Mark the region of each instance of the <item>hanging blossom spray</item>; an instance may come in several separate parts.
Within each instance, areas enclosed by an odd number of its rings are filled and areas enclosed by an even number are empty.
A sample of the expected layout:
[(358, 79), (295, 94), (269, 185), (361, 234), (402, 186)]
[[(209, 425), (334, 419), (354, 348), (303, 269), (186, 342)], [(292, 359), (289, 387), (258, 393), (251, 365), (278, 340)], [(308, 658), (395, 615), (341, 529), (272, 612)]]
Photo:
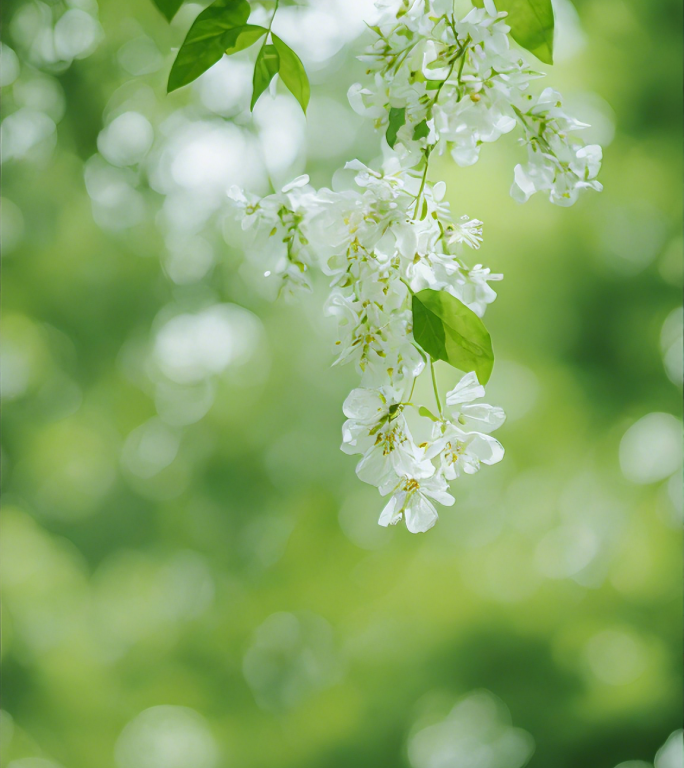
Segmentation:
[[(503, 410), (481, 402), (493, 363), (491, 340), (481, 319), (496, 294), (490, 284), (502, 278), (480, 264), (469, 266), (467, 254), (482, 244), (482, 221), (464, 216), (454, 219), (445, 200), (445, 183), (427, 181), (429, 158), (448, 152), (459, 166), (476, 164), (482, 145), (516, 129), (527, 152), (527, 162), (516, 166), (510, 195), (522, 203), (536, 192), (546, 192), (554, 205), (570, 206), (584, 189), (599, 190), (600, 146), (583, 144), (574, 134), (586, 126), (564, 113), (560, 94), (548, 87), (538, 97), (529, 92), (532, 80), (542, 77), (511, 44), (507, 15), (488, 0), (459, 20), (454, 14), (452, 0), (381, 0), (376, 4), (381, 16), (372, 29), (376, 39), (361, 58), (368, 63), (369, 83), (353, 85), (348, 92), (352, 108), (371, 119), (386, 138), (384, 166), (376, 171), (355, 160), (345, 166), (356, 175), (350, 188), (314, 190), (304, 175), (274, 194), (259, 199), (234, 187), (229, 193), (251, 237), (245, 250), (279, 291), (291, 294), (310, 288), (311, 271), (318, 269), (331, 279), (327, 311), (339, 321), (334, 364), (354, 364), (361, 381), (345, 400), (342, 451), (360, 456), (355, 473), (388, 499), (378, 521), (383, 527), (404, 520), (409, 531), (416, 533), (431, 529), (438, 517), (435, 503), (453, 505), (448, 482), (502, 460), (505, 450), (491, 434), (505, 421)], [(434, 360), (443, 360), (465, 374), (443, 400), (439, 395), (434, 370)], [(413, 398), (416, 378), (430, 369), (436, 404), (432, 411)]]

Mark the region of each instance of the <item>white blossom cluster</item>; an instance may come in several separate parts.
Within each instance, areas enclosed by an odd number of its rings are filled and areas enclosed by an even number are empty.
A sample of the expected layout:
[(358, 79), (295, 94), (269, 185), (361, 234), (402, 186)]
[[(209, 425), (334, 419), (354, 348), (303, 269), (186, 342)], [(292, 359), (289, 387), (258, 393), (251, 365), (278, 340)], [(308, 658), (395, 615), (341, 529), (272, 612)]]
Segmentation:
[[(514, 196), (524, 201), (534, 190), (547, 190), (553, 202), (571, 204), (582, 187), (601, 188), (594, 179), (600, 156), (599, 147), (583, 147), (568, 139), (568, 131), (582, 126), (563, 114), (556, 94), (547, 88), (537, 100), (525, 93), (531, 80), (538, 76), (510, 46), (504, 14), (498, 14), (490, 1), (458, 22), (450, 11), (451, 1), (379, 0), (383, 19), (373, 28), (379, 38), (366, 55), (376, 73), (373, 88), (351, 87), (351, 105), (375, 119), (377, 128), (393, 131), (382, 170), (376, 171), (355, 160), (345, 166), (356, 174), (353, 183), (316, 191), (303, 175), (278, 192), (261, 199), (233, 187), (229, 194), (240, 213), (243, 228), (252, 234), (245, 251), (278, 292), (292, 293), (311, 286), (311, 272), (318, 269), (331, 279), (327, 311), (338, 319), (335, 364), (353, 363), (362, 379), (344, 402), (343, 452), (361, 455), (356, 474), (389, 498), (378, 522), (386, 527), (404, 518), (410, 532), (428, 531), (438, 519), (434, 502), (449, 506), (455, 502), (447, 482), (502, 460), (504, 449), (490, 434), (506, 419), (502, 410), (480, 402), (486, 392), (474, 372), (467, 372), (442, 403), (436, 384), (432, 359), (413, 341), (412, 295), (426, 288), (449, 293), (481, 317), (496, 295), (489, 283), (502, 278), (480, 264), (468, 267), (463, 253), (480, 248), (483, 222), (465, 216), (455, 221), (445, 200), (445, 184), (426, 180), (430, 153), (448, 148), (461, 166), (476, 162), (481, 144), (522, 125), (529, 153), (529, 164), (515, 168)], [(415, 379), (429, 367), (436, 401), (436, 415), (413, 399)]]
[(374, 119), (378, 128), (387, 126), (392, 112), (402, 111), (403, 124), (398, 128), (396, 150), (407, 168), (418, 162), (422, 153), (449, 151), (458, 165), (468, 166), (478, 162), (480, 147), (519, 127), (528, 157), (527, 164), (516, 166), (511, 195), (522, 203), (537, 191), (547, 192), (552, 203), (564, 206), (573, 205), (582, 189), (603, 189), (596, 179), (603, 154), (599, 145), (585, 145), (572, 134), (588, 126), (564, 113), (560, 93), (548, 87), (538, 97), (529, 92), (531, 81), (544, 76), (530, 67), (519, 49), (511, 47), (505, 12), (498, 13), (492, 0), (485, 0), (483, 8), (474, 8), (460, 21), (453, 16), (453, 0), (430, 0), (429, 4), (415, 0), (380, 0), (381, 18), (372, 28), (378, 38), (363, 58), (374, 77), (371, 86), (353, 85), (348, 94), (354, 110)]
[[(402, 170), (394, 160), (394, 171), (375, 172), (355, 160), (347, 166), (357, 172), (353, 189), (314, 191), (306, 176), (298, 178), (279, 193), (260, 199), (233, 188), (230, 195), (241, 210), (243, 228), (253, 231), (253, 240), (247, 248), (248, 258), (258, 260), (265, 276), (288, 293), (309, 286), (313, 266), (332, 278), (327, 310), (338, 318), (339, 335), (335, 344), (336, 364), (354, 363), (361, 377), (361, 388), (353, 390), (344, 404), (343, 451), (362, 455), (357, 467), (358, 477), (391, 497), (380, 518), (382, 526), (398, 522), (403, 515), (411, 532), (427, 531), (437, 520), (434, 501), (449, 505), (455, 501), (448, 491), (447, 481), (499, 461), (503, 455), (501, 444), (488, 434), (505, 420), (501, 409), (473, 402), (485, 395), (473, 372), (466, 374), (433, 416), (411, 399), (415, 378), (426, 368), (427, 356), (415, 345), (412, 335), (411, 294), (426, 287), (448, 291), (480, 315), (496, 295), (488, 283), (501, 277), (478, 265), (470, 269), (461, 258), (464, 247), (476, 248), (480, 246), (482, 223), (465, 217), (454, 224), (444, 199), (444, 183), (430, 184), (419, 171)], [(415, 440), (406, 415), (410, 409), (415, 431), (425, 439)]]

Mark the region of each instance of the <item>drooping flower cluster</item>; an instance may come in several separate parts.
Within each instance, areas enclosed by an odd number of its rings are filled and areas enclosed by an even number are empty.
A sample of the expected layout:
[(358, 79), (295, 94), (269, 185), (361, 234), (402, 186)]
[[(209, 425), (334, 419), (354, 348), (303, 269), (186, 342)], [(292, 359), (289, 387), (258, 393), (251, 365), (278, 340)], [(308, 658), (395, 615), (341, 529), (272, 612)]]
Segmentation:
[[(464, 216), (455, 221), (445, 200), (445, 184), (426, 180), (430, 154), (448, 149), (461, 166), (476, 162), (481, 145), (521, 125), (529, 153), (528, 164), (515, 168), (514, 196), (522, 201), (536, 190), (547, 190), (553, 203), (571, 204), (583, 187), (601, 188), (595, 180), (601, 149), (581, 146), (568, 138), (569, 131), (582, 126), (562, 113), (557, 95), (548, 89), (535, 99), (527, 93), (529, 83), (538, 76), (510, 46), (504, 14), (498, 14), (489, 0), (484, 9), (474, 9), (462, 20), (454, 19), (450, 0), (423, 2), (381, 0), (382, 19), (374, 29), (378, 39), (365, 56), (375, 71), (373, 87), (352, 86), (349, 94), (353, 107), (372, 117), (388, 138), (383, 168), (376, 171), (354, 160), (345, 167), (356, 174), (348, 188), (314, 190), (303, 175), (277, 193), (260, 199), (233, 187), (229, 195), (241, 213), (243, 230), (252, 233), (245, 252), (281, 293), (310, 288), (312, 270), (318, 269), (331, 280), (327, 311), (339, 320), (334, 364), (353, 363), (362, 379), (344, 403), (343, 452), (360, 455), (356, 470), (360, 479), (377, 487), (389, 499), (379, 519), (381, 525), (396, 524), (403, 516), (410, 532), (427, 531), (437, 520), (435, 501), (447, 506), (455, 503), (447, 482), (502, 460), (504, 448), (489, 434), (504, 422), (503, 410), (478, 402), (486, 394), (474, 371), (468, 370), (443, 403), (437, 389), (432, 358), (414, 341), (412, 296), (426, 288), (449, 293), (479, 317), (497, 296), (489, 283), (502, 278), (480, 264), (468, 266), (464, 254), (481, 246), (483, 222)], [(413, 399), (415, 379), (429, 368), (436, 400), (436, 415)]]
[[(411, 398), (415, 379), (433, 361), (413, 342), (411, 295), (425, 287), (448, 291), (480, 316), (496, 295), (488, 282), (501, 278), (482, 266), (468, 267), (462, 257), (463, 249), (480, 247), (482, 223), (465, 217), (452, 223), (448, 205), (443, 201), (444, 183), (428, 183), (422, 174), (397, 166), (378, 173), (354, 160), (347, 168), (357, 171), (353, 190), (314, 190), (302, 176), (277, 194), (258, 200), (234, 188), (230, 195), (241, 210), (243, 227), (255, 234), (246, 248), (248, 257), (257, 260), (265, 275), (289, 292), (308, 286), (312, 267), (317, 267), (332, 280), (327, 310), (338, 319), (339, 335), (335, 344), (336, 364), (353, 363), (360, 374), (362, 387), (354, 390), (344, 403), (343, 451), (362, 455), (356, 470), (360, 479), (377, 486), (383, 495), (392, 495), (379, 521), (384, 525), (396, 523), (404, 514), (409, 531), (427, 531), (438, 518), (432, 500), (451, 505), (454, 498), (448, 493), (447, 480), (476, 472), (482, 464), (494, 464), (503, 457), (503, 448), (488, 433), (503, 423), (503, 411), (484, 404), (471, 404), (485, 394), (474, 372), (467, 373), (447, 397), (445, 409), (438, 401), (439, 417), (429, 413)], [(410, 419), (424, 438), (418, 444), (409, 425)]]

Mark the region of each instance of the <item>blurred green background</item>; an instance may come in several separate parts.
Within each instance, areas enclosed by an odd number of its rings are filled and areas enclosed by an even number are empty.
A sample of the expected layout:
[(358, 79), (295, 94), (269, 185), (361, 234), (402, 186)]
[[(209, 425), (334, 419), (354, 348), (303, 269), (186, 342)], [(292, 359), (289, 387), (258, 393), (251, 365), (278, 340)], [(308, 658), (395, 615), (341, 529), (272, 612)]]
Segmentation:
[[(249, 116), (249, 53), (221, 62), (193, 86), (167, 97), (163, 88), (172, 57), (198, 7), (188, 4), (170, 27), (148, 0), (5, 1), (2, 8), (3, 196), (3, 700), (1, 765), (16, 768), (320, 768), (518, 768), (530, 757), (531, 768), (611, 768), (625, 761), (652, 761), (681, 720), (681, 471), (682, 285), (681, 2), (670, 0), (565, 0), (557, 4), (558, 60), (548, 78), (604, 146), (603, 194), (585, 196), (573, 209), (556, 209), (539, 197), (520, 207), (507, 194), (521, 150), (510, 136), (484, 149), (479, 164), (464, 170), (443, 158), (430, 173), (446, 180), (453, 211), (485, 221), (485, 242), (477, 257), (506, 277), (486, 318), (498, 353), (487, 401), (504, 407), (510, 418), (497, 435), (508, 450), (503, 463), (454, 484), (457, 502), (427, 535), (376, 526), (382, 500), (354, 477), (354, 459), (339, 452), (342, 401), (357, 379), (352, 369), (330, 369), (332, 328), (321, 320), (325, 285), (293, 304), (269, 302), (242, 256), (224, 198), (231, 183), (265, 192), (305, 171), (321, 186), (347, 158), (375, 159), (379, 138), (346, 105), (346, 88), (364, 76), (356, 55), (371, 1), (322, 0), (279, 12), (280, 33), (302, 54), (314, 86), (308, 122), (289, 95), (265, 96)], [(672, 741), (657, 768), (680, 768)]]

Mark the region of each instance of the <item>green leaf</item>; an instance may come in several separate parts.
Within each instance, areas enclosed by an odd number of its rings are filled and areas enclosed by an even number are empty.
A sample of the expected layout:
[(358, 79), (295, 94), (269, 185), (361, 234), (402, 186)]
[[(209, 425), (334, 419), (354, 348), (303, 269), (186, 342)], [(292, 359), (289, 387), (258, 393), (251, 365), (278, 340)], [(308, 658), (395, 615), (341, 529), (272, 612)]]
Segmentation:
[(396, 145), (398, 131), (405, 123), (405, 107), (399, 108), (390, 107), (389, 121), (386, 133), (386, 139), (388, 144), (392, 149)]
[(437, 420), (437, 416), (436, 418), (425, 406), (420, 406), (418, 410), (419, 414), (430, 419), (434, 422), (438, 421)]
[(412, 296), (413, 326), (413, 335), (416, 342), (434, 359), (442, 360), (464, 372), (475, 371), (481, 384), (485, 384), (490, 377), (494, 360), (490, 336), (480, 318), (460, 301), (447, 292), (425, 289)]
[(169, 22), (171, 21), (179, 9), (183, 2), (183, 0), (153, 0), (154, 3)]
[(422, 138), (426, 138), (429, 134), (429, 128), (427, 124), (427, 120), (425, 119), (419, 123), (415, 126), (413, 134), (413, 140), (418, 140)]
[(310, 99), (310, 84), (305, 69), (299, 57), (285, 42), (272, 32), (272, 40), (280, 59), (279, 72), (281, 80), (295, 97), (305, 113)]
[(269, 85), (274, 76), (278, 73), (280, 62), (278, 51), (273, 44), (267, 44), (262, 47), (256, 59), (253, 81), (253, 91), (250, 108), (253, 109), (258, 99)]
[[(511, 27), (511, 35), (522, 47), (528, 50), (543, 62), (549, 64), (553, 64), (554, 16), (551, 0), (497, 0), (496, 5), (498, 10), (509, 12), (505, 22)], [(477, 7), (483, 7), (483, 0), (472, 0)]]
[(216, 0), (213, 4), (200, 13), (191, 27), (177, 55), (170, 73), (167, 89), (169, 93), (193, 81), (218, 61), (229, 46), (236, 41), (235, 27), (244, 27), (250, 13), (250, 7), (247, 0)]
[(226, 33), (223, 40), (225, 47), (224, 54), (231, 55), (250, 47), (269, 31), (262, 26), (246, 24), (242, 26), (233, 28)]

